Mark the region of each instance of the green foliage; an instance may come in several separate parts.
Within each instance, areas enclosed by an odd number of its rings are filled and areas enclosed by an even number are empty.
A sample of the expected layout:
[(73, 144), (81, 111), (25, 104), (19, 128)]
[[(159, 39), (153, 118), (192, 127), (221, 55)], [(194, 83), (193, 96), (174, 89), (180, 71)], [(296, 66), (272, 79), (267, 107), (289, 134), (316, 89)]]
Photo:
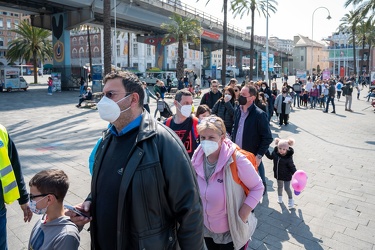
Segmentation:
[(268, 0), (268, 14), (267, 11), (267, 0), (231, 0), (231, 7), (232, 11), (235, 16), (240, 15), (241, 20), (245, 14), (247, 16), (254, 11), (257, 11), (259, 15), (263, 13), (263, 17), (270, 16), (270, 12), (275, 13), (276, 13), (277, 9), (276, 7), (278, 4), (276, 0)]
[[(9, 43), (8, 47), (8, 51), (6, 56), (8, 60), (12, 63), (18, 60), (22, 61), (23, 59), (27, 62), (33, 59), (37, 60), (38, 59), (43, 60), (47, 59), (51, 59), (53, 55), (53, 51), (51, 41), (49, 38), (51, 35), (51, 31), (31, 26), (27, 21), (22, 21), (16, 29), (10, 30), (16, 33), (17, 37)], [(35, 54), (36, 58), (33, 58)]]
[(167, 32), (162, 41), (163, 46), (169, 40), (167, 39), (173, 38), (177, 41), (182, 40), (183, 43), (192, 42), (197, 45), (200, 43), (200, 34), (201, 30), (200, 23), (196, 19), (190, 18), (183, 18), (177, 14), (173, 14), (172, 17), (168, 18), (172, 21), (169, 23), (162, 23), (161, 28)]

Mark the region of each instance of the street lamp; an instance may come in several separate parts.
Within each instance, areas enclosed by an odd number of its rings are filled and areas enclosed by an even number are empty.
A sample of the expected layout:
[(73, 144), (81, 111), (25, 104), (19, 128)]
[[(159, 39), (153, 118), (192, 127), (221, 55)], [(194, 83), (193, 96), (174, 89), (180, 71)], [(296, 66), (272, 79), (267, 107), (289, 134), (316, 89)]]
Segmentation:
[(311, 48), (312, 46), (311, 53), (311, 70), (310, 75), (312, 78), (313, 68), (313, 52), (314, 46), (313, 33), (314, 17), (315, 11), (322, 8), (327, 10), (328, 12), (328, 14), (327, 19), (329, 20), (331, 19), (330, 12), (328, 9), (328, 8), (322, 6), (317, 8), (313, 11), (312, 16), (312, 38), (311, 40), (312, 44)]
[(268, 32), (268, 15), (269, 15), (268, 11), (268, 7), (269, 5), (268, 0), (267, 1), (267, 8), (266, 25), (266, 56), (267, 60), (266, 65), (265, 80), (267, 83), (268, 85), (269, 81), (269, 71), (268, 73), (269, 69), (269, 49)]

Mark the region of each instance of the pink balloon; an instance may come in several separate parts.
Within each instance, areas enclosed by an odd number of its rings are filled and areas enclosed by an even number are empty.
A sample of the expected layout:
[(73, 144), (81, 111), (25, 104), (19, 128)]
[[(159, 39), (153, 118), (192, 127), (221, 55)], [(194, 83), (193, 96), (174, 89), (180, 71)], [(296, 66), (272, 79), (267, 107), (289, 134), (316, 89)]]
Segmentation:
[(307, 181), (307, 177), (306, 173), (302, 170), (298, 170), (293, 174), (292, 179), (292, 186), (295, 191), (300, 192), (305, 188)]

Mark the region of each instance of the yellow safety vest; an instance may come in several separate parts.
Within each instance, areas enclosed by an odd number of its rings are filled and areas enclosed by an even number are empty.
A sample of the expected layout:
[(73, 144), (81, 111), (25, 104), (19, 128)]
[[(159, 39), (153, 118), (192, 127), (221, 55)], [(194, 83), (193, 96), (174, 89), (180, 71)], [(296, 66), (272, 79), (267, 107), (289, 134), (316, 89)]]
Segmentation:
[(10, 204), (16, 200), (20, 198), (20, 195), (17, 183), (13, 169), (8, 155), (8, 134), (6, 128), (0, 124), (0, 179), (3, 191), (4, 201), (6, 204)]

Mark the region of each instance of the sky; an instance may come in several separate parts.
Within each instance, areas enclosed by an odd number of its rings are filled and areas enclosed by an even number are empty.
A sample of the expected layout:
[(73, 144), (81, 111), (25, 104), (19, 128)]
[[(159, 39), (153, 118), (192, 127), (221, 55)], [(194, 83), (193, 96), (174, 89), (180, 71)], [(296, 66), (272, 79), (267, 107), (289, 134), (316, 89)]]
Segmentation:
[[(276, 13), (270, 13), (269, 21), (268, 25), (269, 29), (268, 33), (269, 37), (275, 36), (281, 39), (289, 39), (293, 40), (293, 37), (298, 34), (312, 38), (316, 41), (321, 41), (321, 39), (326, 38), (336, 31), (340, 23), (340, 19), (352, 9), (352, 7), (344, 8), (344, 4), (346, 0), (276, 0), (278, 3)], [(182, 0), (182, 2), (194, 7), (223, 20), (222, 6), (223, 0), (211, 0), (206, 6), (207, 0), (200, 0), (197, 2), (194, 0)], [(228, 23), (240, 28), (245, 31), (247, 26), (251, 26), (251, 14), (248, 16), (244, 15), (242, 19), (238, 15), (235, 19), (230, 11), (228, 14)], [(255, 18), (255, 23), (254, 27), (255, 35), (262, 36), (266, 36), (266, 18), (259, 15), (256, 11)], [(327, 20), (328, 12), (325, 8), (318, 7), (325, 7), (330, 11), (331, 20)], [(314, 16), (314, 22), (312, 28), (312, 19), (314, 10), (316, 10)], [(228, 0), (228, 5), (231, 0)]]

